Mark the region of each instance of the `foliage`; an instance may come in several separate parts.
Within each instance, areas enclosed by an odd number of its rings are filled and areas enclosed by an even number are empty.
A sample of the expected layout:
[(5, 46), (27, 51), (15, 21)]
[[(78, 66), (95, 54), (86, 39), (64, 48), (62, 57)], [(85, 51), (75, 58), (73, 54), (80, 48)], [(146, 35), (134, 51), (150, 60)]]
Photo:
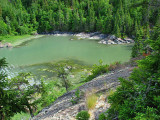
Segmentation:
[(19, 73), (19, 75), (11, 79), (7, 79), (7, 75), (3, 72), (3, 67), (7, 66), (6, 65), (5, 59), (1, 59), (0, 62), (0, 92), (1, 90), (0, 97), (0, 119), (8, 119), (16, 113), (21, 112), (26, 112), (28, 108), (29, 113), (30, 111), (31, 116), (33, 116), (33, 108), (35, 107), (35, 103), (34, 102), (30, 102), (34, 100), (33, 96), (36, 91), (38, 92), (38, 87), (35, 87), (35, 85), (31, 85), (29, 84), (29, 80), (31, 76), (29, 73)]
[(57, 82), (59, 81), (50, 81), (48, 82), (43, 80), (45, 79), (41, 79), (41, 82), (39, 88), (39, 93), (33, 97), (37, 98), (37, 100), (35, 100), (35, 102), (37, 106), (37, 110), (34, 114), (36, 115), (39, 111), (45, 107), (49, 106), (49, 105), (55, 101), (58, 97), (62, 95), (66, 92), (64, 88), (60, 88), (60, 87)]
[(61, 78), (63, 86), (65, 87), (67, 92), (69, 91), (69, 86), (70, 88), (71, 84), (69, 80), (67, 78), (68, 75), (70, 70), (72, 69), (70, 68), (65, 67), (67, 66), (61, 65), (58, 67), (57, 73), (59, 74), (57, 75), (60, 79)]
[[(6, 58), (0, 59), (0, 91), (1, 89), (0, 98), (0, 119), (10, 119), (10, 117), (14, 116), (13, 119), (16, 119), (16, 117), (21, 117), (21, 115), (14, 115), (17, 113), (24, 113), (29, 112), (32, 117), (35, 114), (44, 107), (46, 107), (49, 105), (59, 97), (65, 93), (65, 89), (63, 88), (60, 89), (59, 90), (57, 81), (45, 82), (44, 82), (43, 78), (40, 83), (41, 84), (35, 85), (37, 84), (30, 84), (30, 81), (33, 81), (34, 77), (29, 73), (19, 73), (19, 75), (14, 77), (10, 79), (8, 79), (6, 74), (3, 72), (3, 68), (7, 66), (7, 64), (5, 60), (5, 59)], [(77, 97), (79, 97), (79, 94), (80, 93), (76, 92)]]
[(94, 109), (98, 98), (95, 94), (91, 94), (93, 95), (89, 95), (86, 97), (86, 101), (87, 107), (90, 111), (90, 109)]
[(71, 100), (72, 104), (77, 104), (80, 98), (80, 90), (78, 88), (75, 92), (75, 97), (71, 97), (73, 98)]
[(109, 97), (109, 102), (111, 106), (107, 112), (108, 114), (107, 119), (111, 119), (128, 120), (128, 119), (143, 120), (149, 119), (150, 120), (159, 120), (160, 118), (160, 113), (159, 109), (160, 99), (159, 95), (160, 93), (159, 87), (160, 87), (160, 58), (160, 28), (158, 24), (154, 29), (154, 30), (149, 40), (147, 41), (148, 45), (152, 48), (152, 54), (143, 59), (138, 61), (138, 68), (133, 71), (129, 79), (130, 80), (121, 79), (123, 78), (120, 79), (121, 85), (122, 86), (118, 87), (116, 92)]
[(83, 111), (79, 112), (76, 116), (76, 120), (89, 120), (90, 115), (89, 115), (88, 111)]
[(110, 64), (108, 68), (109, 71), (112, 71), (118, 68), (119, 67), (121, 67), (121, 63), (119, 62), (115, 62), (111, 64)]
[(23, 112), (19, 113), (18, 113), (14, 115), (11, 119), (12, 120), (29, 120), (30, 116), (29, 114), (25, 113), (21, 113)]
[(109, 72), (108, 71), (108, 65), (103, 65), (103, 63), (101, 59), (99, 62), (99, 65), (96, 65), (96, 63), (93, 67), (93, 70), (91, 71), (91, 75), (90, 75), (83, 81), (87, 82), (102, 74), (105, 73)]
[(104, 113), (101, 113), (99, 116), (98, 120), (106, 120), (106, 117)]
[[(23, 34), (29, 34), (36, 30), (41, 33), (44, 32), (46, 33), (54, 31), (58, 31), (87, 32), (92, 32), (97, 31), (108, 34), (114, 34), (119, 37), (123, 37), (126, 35), (136, 35), (136, 31), (141, 28), (145, 30), (145, 26), (149, 23), (155, 25), (159, 21), (158, 17), (157, 17), (159, 13), (159, 9), (154, 6), (150, 6), (153, 4), (159, 4), (159, 1), (149, 0), (82, 0), (84, 1), (76, 0), (35, 0), (9, 0), (11, 1), (5, 0), (0, 0), (1, 5), (0, 6), (0, 35), (11, 34), (17, 35), (18, 34), (22, 35)], [(149, 11), (150, 7), (155, 8)]]

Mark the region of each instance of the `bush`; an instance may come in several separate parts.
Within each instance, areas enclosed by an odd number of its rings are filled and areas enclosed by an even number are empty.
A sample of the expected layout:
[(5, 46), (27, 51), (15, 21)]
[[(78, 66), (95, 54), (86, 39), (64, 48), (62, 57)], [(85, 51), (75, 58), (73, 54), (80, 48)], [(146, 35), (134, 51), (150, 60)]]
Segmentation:
[(99, 119), (97, 120), (106, 120), (106, 117), (104, 113), (102, 113), (99, 115)]
[(80, 96), (80, 90), (78, 88), (75, 93), (75, 97), (71, 97), (73, 98), (71, 100), (72, 104), (77, 104), (79, 102)]
[(87, 82), (102, 74), (105, 73), (109, 72), (108, 71), (108, 67), (110, 66), (101, 64), (103, 63), (102, 60), (99, 60), (99, 64), (101, 65), (96, 65), (92, 66), (94, 67), (92, 71), (92, 74), (87, 77), (84, 81)]
[(82, 111), (78, 113), (76, 117), (76, 120), (89, 120), (90, 115), (89, 115), (88, 111)]

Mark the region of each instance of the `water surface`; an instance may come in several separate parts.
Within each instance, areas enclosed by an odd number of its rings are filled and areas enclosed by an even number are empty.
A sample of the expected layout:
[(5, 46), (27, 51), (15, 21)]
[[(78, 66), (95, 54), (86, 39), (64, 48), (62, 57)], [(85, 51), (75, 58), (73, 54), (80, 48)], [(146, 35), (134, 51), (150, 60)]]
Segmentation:
[(0, 49), (0, 56), (2, 57), (6, 57), (8, 62), (11, 64), (18, 66), (30, 65), (40, 63), (55, 61), (57, 61), (65, 59), (76, 59), (84, 62), (87, 64), (93, 64), (98, 63), (99, 59), (102, 59), (104, 63), (108, 63), (107, 64), (111, 63), (115, 61), (119, 61), (124, 62), (129, 60), (131, 53), (131, 49), (130, 45), (108, 45), (98, 44), (97, 41), (89, 40), (78, 40), (72, 41), (68, 39), (71, 37), (57, 36), (44, 36), (46, 37), (39, 38), (31, 41), (25, 46), (9, 49)]
[[(7, 62), (11, 65), (17, 68), (19, 68), (18, 71), (19, 71), (25, 68), (26, 69), (32, 71), (39, 68), (39, 67), (33, 65), (38, 64), (40, 65), (38, 66), (43, 66), (40, 64), (51, 62), (56, 62), (64, 60), (70, 60), (81, 61), (81, 63), (90, 65), (97, 64), (100, 59), (102, 59), (104, 64), (108, 64), (112, 63), (116, 61), (124, 62), (128, 61), (131, 55), (131, 49), (132, 45), (108, 45), (98, 44), (98, 41), (94, 40), (75, 40), (71, 41), (70, 38), (72, 37), (68, 36), (46, 36), (41, 38), (40, 38), (29, 41), (18, 47), (9, 49), (5, 48), (4, 49), (0, 49), (0, 58), (5, 57), (6, 57)], [(32, 66), (28, 68), (28, 66)]]

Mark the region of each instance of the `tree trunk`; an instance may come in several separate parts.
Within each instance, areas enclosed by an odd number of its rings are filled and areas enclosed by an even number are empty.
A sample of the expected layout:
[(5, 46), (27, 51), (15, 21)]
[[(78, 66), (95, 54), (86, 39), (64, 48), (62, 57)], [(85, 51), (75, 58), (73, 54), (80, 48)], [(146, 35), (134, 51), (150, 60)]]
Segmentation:
[(30, 105), (29, 104), (28, 99), (27, 102), (27, 106), (29, 110), (31, 117), (34, 117), (32, 109)]
[(66, 90), (68, 93), (68, 86), (64, 76), (62, 77), (65, 85)]

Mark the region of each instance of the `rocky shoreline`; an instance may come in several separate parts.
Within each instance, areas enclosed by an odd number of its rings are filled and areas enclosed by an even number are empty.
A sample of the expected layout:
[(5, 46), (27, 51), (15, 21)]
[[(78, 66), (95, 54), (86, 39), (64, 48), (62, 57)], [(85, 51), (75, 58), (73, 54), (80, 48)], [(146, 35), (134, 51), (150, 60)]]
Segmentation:
[[(24, 41), (33, 39), (41, 37), (45, 35), (61, 36), (71, 36), (76, 37), (77, 40), (89, 39), (98, 40), (98, 43), (103, 44), (127, 44), (134, 43), (134, 40), (131, 38), (127, 37), (123, 39), (121, 38), (116, 37), (115, 35), (111, 35), (103, 34), (99, 32), (85, 33), (83, 32), (79, 33), (67, 32), (53, 31), (55, 32), (47, 33), (39, 33), (41, 34), (36, 33), (33, 38), (26, 39), (22, 40), (22, 42), (19, 42), (14, 45), (10, 43), (7, 43), (9, 42), (2, 44), (4, 43), (0, 42), (0, 48), (11, 48), (19, 44), (20, 44)], [(76, 40), (73, 38), (69, 39), (72, 40)]]
[[(73, 36), (77, 37), (78, 40), (87, 39), (96, 39), (100, 41), (97, 43), (104, 44), (127, 44), (134, 43), (134, 40), (131, 38), (127, 37), (123, 39), (121, 38), (116, 37), (115, 35), (111, 35), (103, 34), (99, 32), (85, 33), (83, 32), (79, 33), (67, 32), (53, 31), (55, 32), (47, 33), (42, 33), (43, 35), (47, 35), (62, 36)], [(69, 40), (73, 40), (75, 39), (71, 39)]]
[(14, 46), (10, 43), (4, 43), (4, 45), (1, 41), (0, 43), (0, 48), (12, 48)]

